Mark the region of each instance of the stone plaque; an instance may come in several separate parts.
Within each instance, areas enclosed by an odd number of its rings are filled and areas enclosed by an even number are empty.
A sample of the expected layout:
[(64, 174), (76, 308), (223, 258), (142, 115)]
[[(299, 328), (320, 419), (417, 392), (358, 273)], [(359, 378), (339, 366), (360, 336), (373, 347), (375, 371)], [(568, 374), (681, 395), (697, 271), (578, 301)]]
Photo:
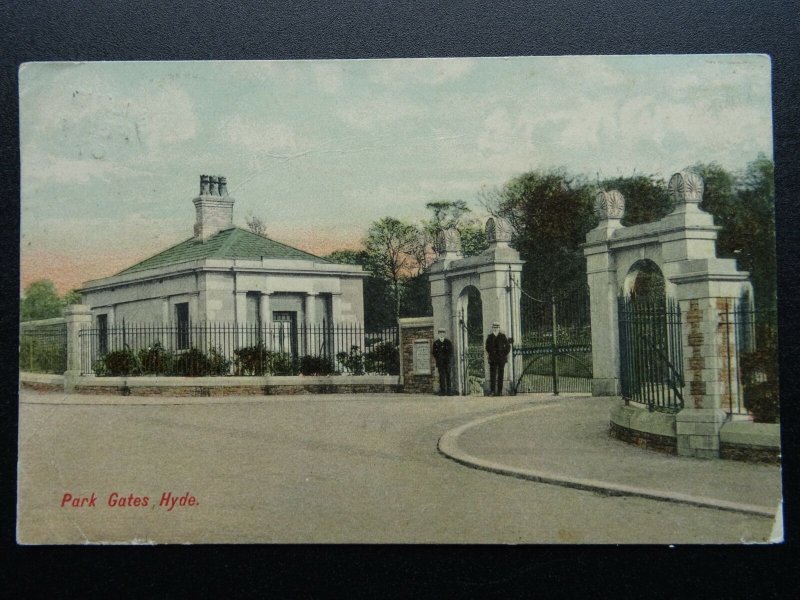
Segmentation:
[(430, 346), (430, 342), (427, 340), (415, 340), (413, 346), (412, 362), (413, 374), (431, 374)]

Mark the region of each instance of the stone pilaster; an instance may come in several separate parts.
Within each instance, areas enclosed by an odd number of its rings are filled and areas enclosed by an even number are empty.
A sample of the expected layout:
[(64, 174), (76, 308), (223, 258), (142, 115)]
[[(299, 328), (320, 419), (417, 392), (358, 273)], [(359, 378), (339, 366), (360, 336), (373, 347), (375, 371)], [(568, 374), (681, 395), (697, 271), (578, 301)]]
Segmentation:
[(595, 211), (599, 219), (598, 226), (587, 234), (587, 241), (584, 245), (584, 252), (587, 262), (587, 275), (590, 297), (593, 372), (592, 387), (592, 394), (596, 396), (616, 395), (620, 393), (620, 350), (618, 316), (618, 299), (619, 293), (617, 281), (616, 264), (610, 245), (615, 233), (622, 228), (621, 219), (624, 213), (624, 197), (617, 191), (613, 190), (608, 192), (600, 192), (595, 201)]
[(81, 374), (81, 352), (80, 333), (81, 329), (90, 326), (92, 321), (91, 309), (88, 306), (79, 304), (66, 307), (65, 312), (65, 319), (67, 334), (67, 369), (64, 374), (64, 389), (66, 393), (71, 393), (75, 388)]

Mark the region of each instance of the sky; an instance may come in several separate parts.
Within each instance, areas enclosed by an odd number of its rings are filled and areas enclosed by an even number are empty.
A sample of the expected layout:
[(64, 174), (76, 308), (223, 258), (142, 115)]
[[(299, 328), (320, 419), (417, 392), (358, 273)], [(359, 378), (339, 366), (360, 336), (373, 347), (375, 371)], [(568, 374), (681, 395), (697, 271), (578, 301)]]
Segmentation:
[(243, 227), (251, 214), (265, 221), (269, 237), (319, 255), (341, 248), (357, 248), (371, 223), (387, 215), (414, 222), (426, 217), (425, 204), (435, 200), (465, 200), (478, 218), (484, 215), (478, 196), (529, 170), (555, 168), (599, 178), (644, 174), (665, 178), (694, 162), (716, 163), (737, 172), (760, 153), (772, 158), (770, 60), (763, 55), (694, 55), (684, 56), (528, 57), (504, 58), (223, 62), (135, 62), (29, 63), (20, 67), (21, 211), (21, 288), (42, 277), (54, 281), (60, 293), (93, 279), (108, 276), (192, 236), (200, 174), (226, 175), (230, 195), (235, 198), (234, 223)]

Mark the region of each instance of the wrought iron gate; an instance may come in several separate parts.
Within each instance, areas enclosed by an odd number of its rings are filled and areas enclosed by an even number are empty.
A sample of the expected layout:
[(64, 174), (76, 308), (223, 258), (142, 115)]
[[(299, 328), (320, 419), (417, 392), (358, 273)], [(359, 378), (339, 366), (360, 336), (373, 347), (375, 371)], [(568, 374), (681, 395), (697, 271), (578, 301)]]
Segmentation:
[(591, 329), (588, 290), (582, 289), (573, 294), (562, 298), (551, 297), (548, 301), (539, 300), (523, 293), (521, 300), (521, 340), (515, 340), (513, 354), (518, 371), (515, 387), (517, 393), (533, 392), (572, 393), (591, 392), (592, 368), (591, 345)]
[(459, 370), (462, 378), (462, 390), (466, 395), (477, 391), (477, 387), (482, 385), (485, 378), (485, 361), (482, 331), (480, 327), (475, 324), (470, 324), (463, 313), (459, 321), (460, 325), (459, 331), (461, 348), (464, 350), (461, 355), (462, 364)]
[(631, 401), (644, 404), (651, 410), (677, 412), (683, 408), (683, 364), (680, 308), (674, 299), (656, 301), (629, 296), (619, 298), (620, 368), (622, 395), (626, 403)]

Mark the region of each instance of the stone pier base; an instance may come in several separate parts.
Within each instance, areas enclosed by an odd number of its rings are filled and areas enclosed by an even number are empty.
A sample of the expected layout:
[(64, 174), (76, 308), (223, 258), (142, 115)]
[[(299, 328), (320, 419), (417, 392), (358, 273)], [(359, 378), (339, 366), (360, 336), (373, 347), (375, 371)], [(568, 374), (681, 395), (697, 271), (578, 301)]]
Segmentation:
[(620, 392), (619, 378), (593, 378), (591, 382), (591, 390), (593, 396), (618, 396)]
[(726, 413), (721, 409), (683, 409), (676, 416), (677, 449), (679, 455), (700, 458), (720, 458), (720, 430), (727, 419)]

